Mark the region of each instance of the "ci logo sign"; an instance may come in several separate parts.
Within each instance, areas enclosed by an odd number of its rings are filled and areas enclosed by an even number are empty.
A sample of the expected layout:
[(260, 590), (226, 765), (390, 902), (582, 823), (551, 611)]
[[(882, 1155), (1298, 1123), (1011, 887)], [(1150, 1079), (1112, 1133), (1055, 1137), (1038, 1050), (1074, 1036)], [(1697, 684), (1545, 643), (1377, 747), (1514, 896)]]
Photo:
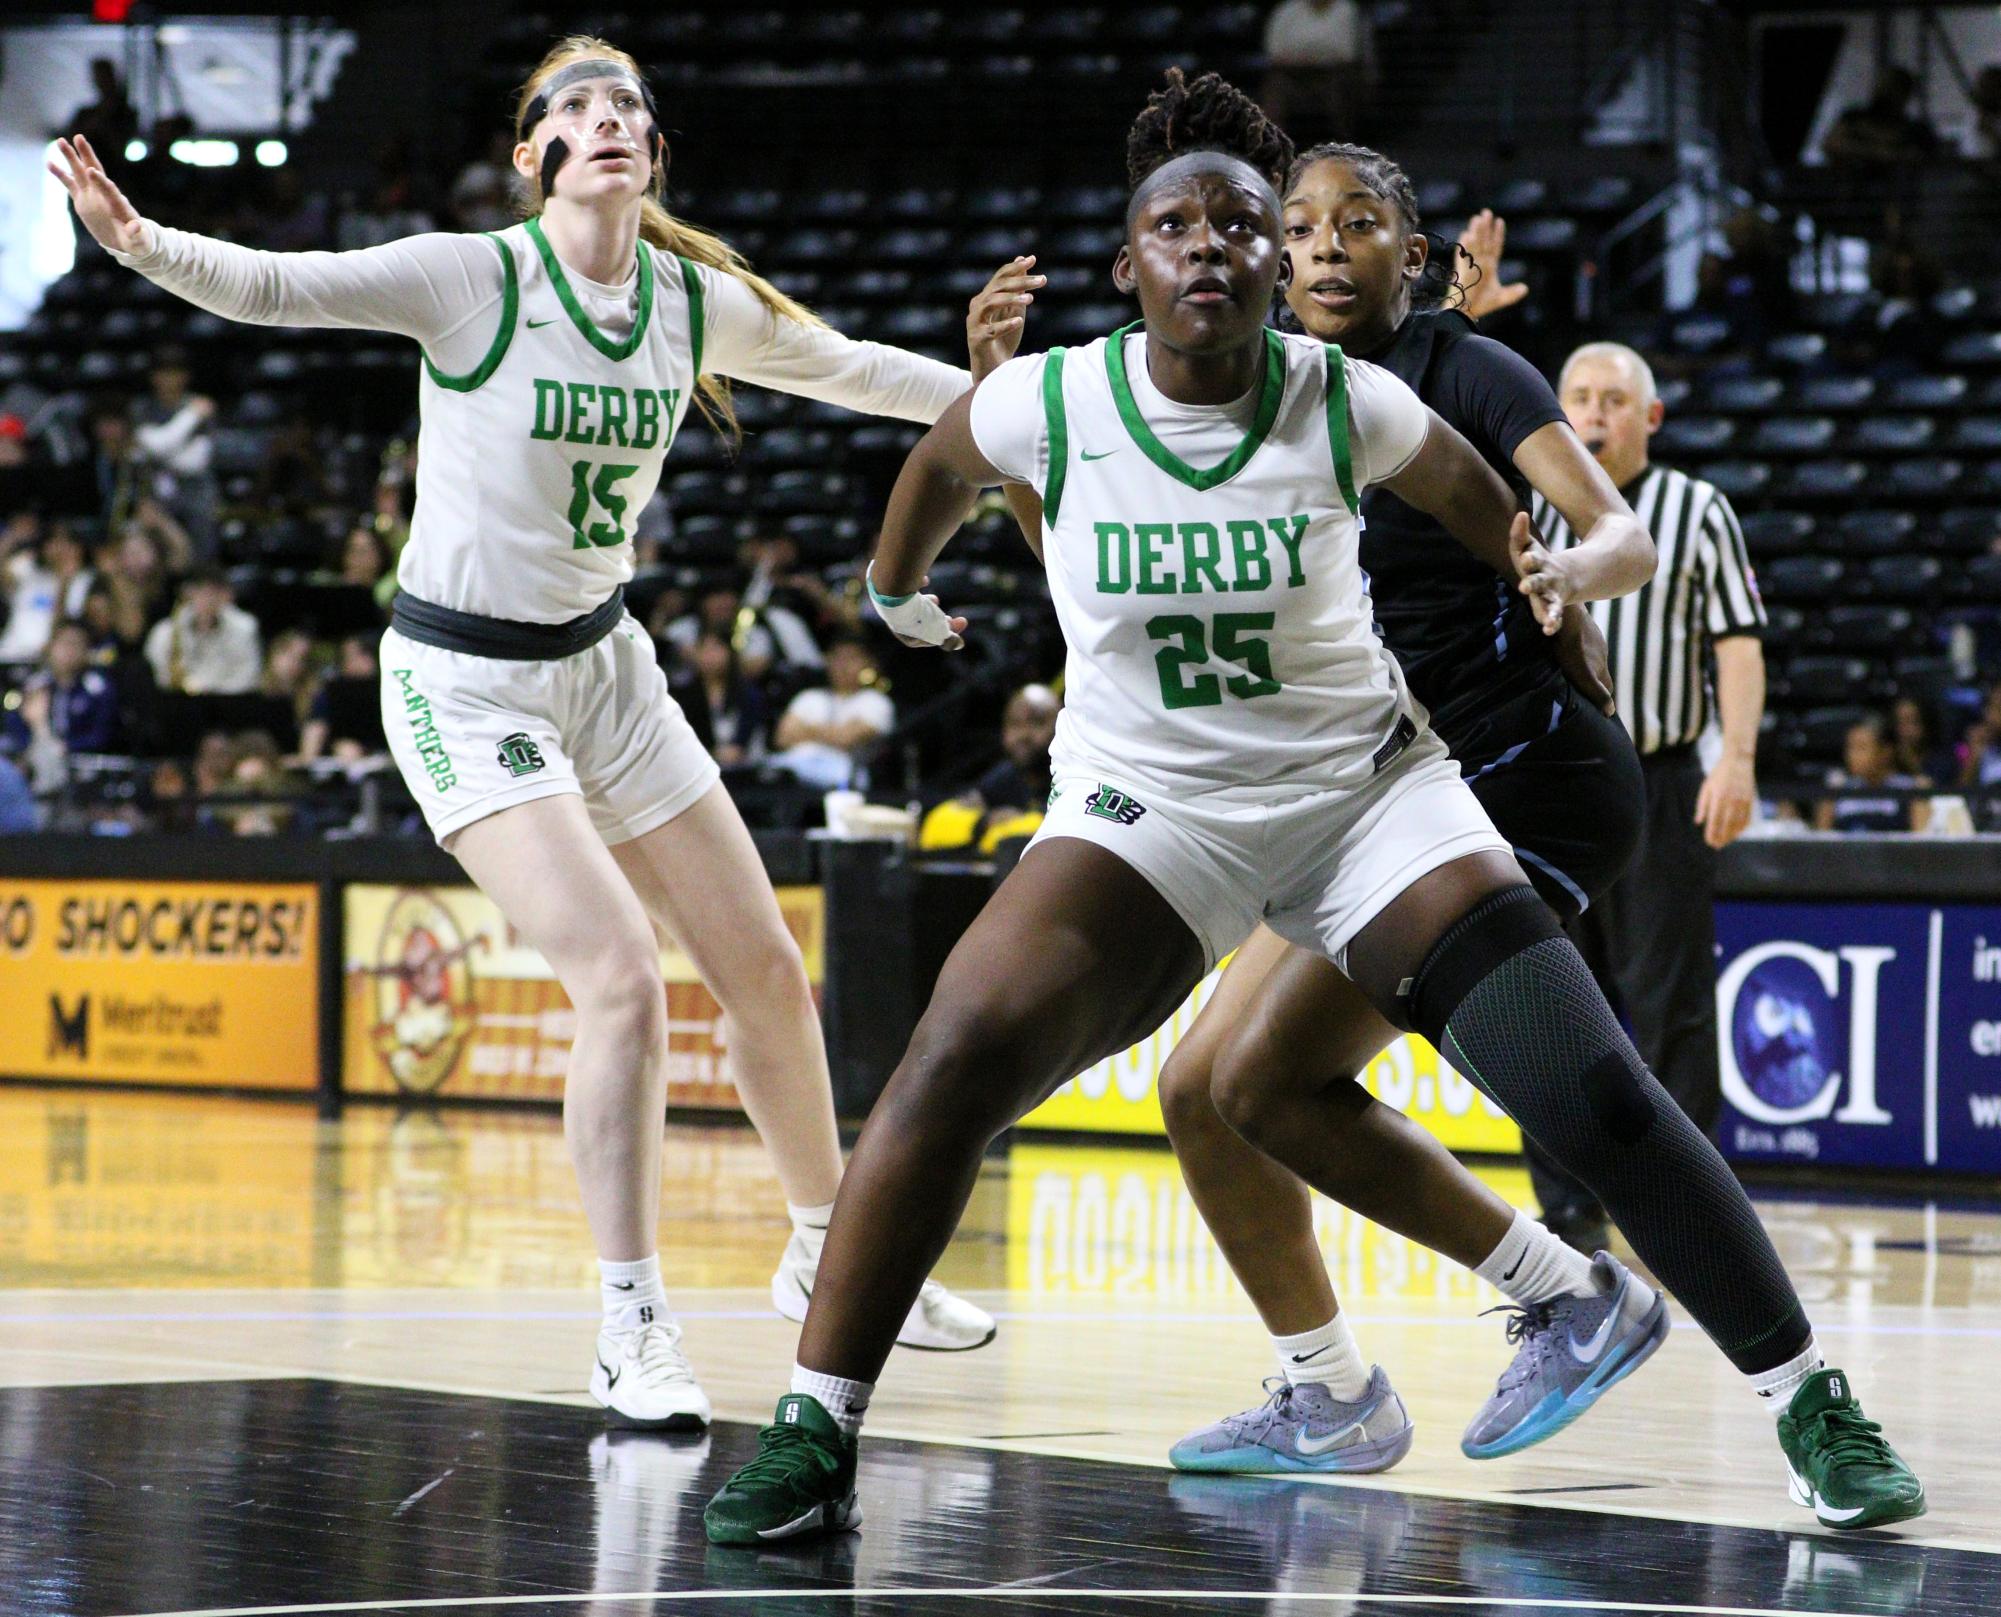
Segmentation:
[[(1721, 1082), (1730, 1104), (1749, 1117), (1771, 1125), (1792, 1125), (1830, 1118), (1841, 1123), (1888, 1125), (1893, 1118), (1877, 1101), (1878, 978), (1897, 951), (1882, 946), (1845, 946), (1833, 952), (1792, 940), (1774, 940), (1744, 951), (1721, 973), (1717, 985)], [(1846, 1072), (1841, 1069), (1840, 1021), (1844, 997), (1847, 1011)], [(1849, 1098), (1836, 1110), (1845, 1081)]]

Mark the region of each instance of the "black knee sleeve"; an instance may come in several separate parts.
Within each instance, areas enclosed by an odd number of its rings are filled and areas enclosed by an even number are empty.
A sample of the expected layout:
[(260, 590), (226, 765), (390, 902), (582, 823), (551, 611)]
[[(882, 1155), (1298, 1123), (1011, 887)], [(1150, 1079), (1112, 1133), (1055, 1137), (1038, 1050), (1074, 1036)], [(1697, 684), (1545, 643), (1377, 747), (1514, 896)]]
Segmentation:
[(1714, 1146), (1676, 1105), (1641, 1061), (1581, 957), (1530, 888), (1522, 887), (1486, 899), (1445, 933), (1426, 960), (1408, 994), (1414, 1025), (1437, 1045), (1448, 1061), (1513, 1116), (1530, 1137), (1601, 1199), (1643, 1260), (1728, 1355), (1748, 1374), (1786, 1362), (1803, 1347), (1810, 1330), (1790, 1281), (1746, 1195)]
[(1412, 1027), (1438, 1048), (1444, 1048), (1444, 1028), (1467, 995), (1494, 970), (1524, 950), (1562, 933), (1555, 918), (1530, 885), (1506, 889), (1483, 899), (1444, 932), (1400, 996), (1404, 1000)]

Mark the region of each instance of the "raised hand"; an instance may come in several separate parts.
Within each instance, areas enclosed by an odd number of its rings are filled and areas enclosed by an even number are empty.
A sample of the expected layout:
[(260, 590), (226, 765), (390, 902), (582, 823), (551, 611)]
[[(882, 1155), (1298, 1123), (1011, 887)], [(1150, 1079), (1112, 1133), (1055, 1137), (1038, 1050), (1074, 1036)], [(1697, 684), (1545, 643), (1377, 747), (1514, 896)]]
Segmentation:
[(143, 254), (150, 246), (142, 217), (108, 176), (86, 137), (80, 134), (56, 141), (57, 156), (46, 165), (67, 191), (80, 220), (95, 240), (107, 250), (130, 254)]
[(1570, 602), (1572, 584), (1561, 557), (1549, 551), (1535, 532), (1527, 514), (1518, 511), (1512, 522), (1509, 536), (1510, 554), (1519, 581), (1518, 590), (1529, 598), (1536, 618), (1546, 635), (1556, 635), (1563, 626), (1565, 606)]
[(1024, 330), (1026, 307), (1034, 302), (1033, 290), (1046, 284), (1046, 277), (1033, 273), (1035, 255), (1023, 255), (1000, 267), (970, 303), (967, 321), (967, 338), (971, 371), (975, 384), (1016, 354)]
[(1506, 223), (1490, 209), (1482, 209), (1468, 221), (1459, 239), (1459, 245), (1473, 261), (1479, 272), (1466, 289), (1461, 307), (1462, 312), (1476, 320), (1516, 304), (1528, 295), (1530, 289), (1525, 282), (1501, 283), (1499, 273), (1506, 237)]

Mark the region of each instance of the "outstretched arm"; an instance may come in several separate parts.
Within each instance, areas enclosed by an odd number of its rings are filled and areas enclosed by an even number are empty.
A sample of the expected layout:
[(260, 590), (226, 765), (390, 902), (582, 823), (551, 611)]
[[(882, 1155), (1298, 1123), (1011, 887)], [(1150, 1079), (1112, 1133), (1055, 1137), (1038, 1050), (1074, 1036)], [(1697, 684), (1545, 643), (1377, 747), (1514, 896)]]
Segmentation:
[(1567, 422), (1551, 422), (1528, 436), (1515, 448), (1514, 463), (1581, 539), (1566, 550), (1580, 582), (1580, 599), (1610, 598), (1637, 590), (1652, 579), (1658, 561), (1651, 535)]
[(355, 252), (268, 253), (160, 225), (143, 217), (107, 174), (86, 139), (61, 140), (48, 168), (66, 188), (86, 230), (119, 261), (196, 306), (243, 323), (380, 330), (410, 337), (425, 345), (435, 362), (448, 371), (475, 366), (493, 338), (492, 320), (478, 318), (503, 298), (502, 262), (491, 243), (467, 235), (432, 233)]

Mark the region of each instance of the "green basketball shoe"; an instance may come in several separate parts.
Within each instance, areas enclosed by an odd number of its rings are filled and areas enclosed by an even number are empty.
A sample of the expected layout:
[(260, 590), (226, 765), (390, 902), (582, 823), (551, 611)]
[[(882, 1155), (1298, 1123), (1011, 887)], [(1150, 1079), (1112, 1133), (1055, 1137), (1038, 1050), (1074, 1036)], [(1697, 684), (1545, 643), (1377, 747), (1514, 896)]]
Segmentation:
[(857, 1459), (857, 1441), (844, 1435), (818, 1399), (790, 1393), (779, 1400), (773, 1422), (760, 1430), (758, 1455), (732, 1475), (706, 1506), (704, 1522), (708, 1540), (719, 1545), (754, 1545), (803, 1536), (852, 1530), (860, 1524), (861, 1511), (854, 1485)]
[(1922, 1516), (1927, 1509), (1924, 1486), (1882, 1437), (1880, 1426), (1864, 1416), (1843, 1371), (1823, 1368), (1798, 1388), (1786, 1412), (1778, 1418), (1778, 1434), (1788, 1467), (1790, 1497), (1798, 1504), (1812, 1509), (1822, 1524), (1835, 1529), (1870, 1528)]

